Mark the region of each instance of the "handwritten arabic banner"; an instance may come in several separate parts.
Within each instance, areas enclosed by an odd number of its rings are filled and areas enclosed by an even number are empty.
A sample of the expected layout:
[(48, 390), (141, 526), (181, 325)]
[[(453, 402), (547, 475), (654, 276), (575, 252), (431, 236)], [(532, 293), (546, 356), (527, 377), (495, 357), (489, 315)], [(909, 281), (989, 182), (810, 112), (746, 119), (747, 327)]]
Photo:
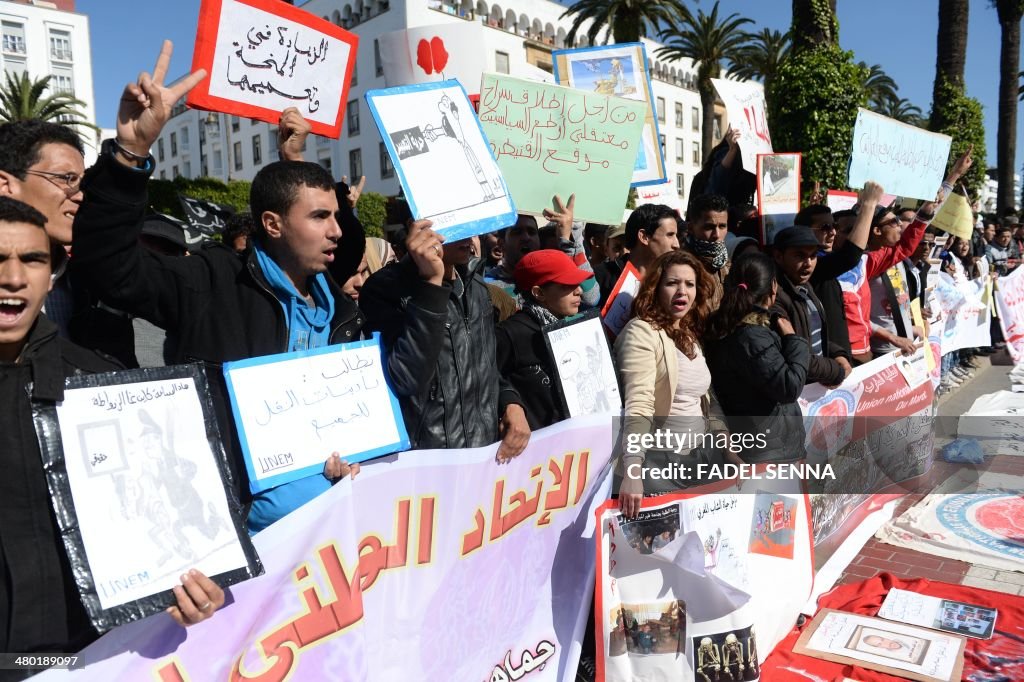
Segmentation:
[(608, 225), (620, 224), (639, 148), (647, 103), (493, 74), (484, 74), (478, 115), (490, 145), (520, 211), (538, 214), (551, 206), (553, 196), (576, 195), (574, 215), (580, 220)]
[(609, 496), (612, 432), (606, 415), (569, 421), (533, 434), (527, 451), (507, 465), (495, 463), (497, 445), (471, 450), (418, 451), (367, 464), (354, 483), (346, 480), (253, 538), (267, 574), (231, 588), (227, 604), (211, 619), (184, 631), (163, 614), (114, 630), (80, 654), (78, 671), (48, 671), (37, 679), (143, 680), (258, 679), (265, 681), (336, 679), (349, 682), (399, 680), (570, 680), (574, 677), (594, 579), (594, 511)]
[(760, 663), (789, 632), (812, 588), (811, 537), (807, 496), (775, 490), (779, 482), (759, 481), (716, 491), (647, 498), (637, 519), (624, 521), (614, 501), (599, 509), (601, 529), (597, 553), (599, 582), (595, 610), (599, 679), (613, 682), (639, 680), (757, 680)]
[(308, 12), (275, 0), (202, 0), (192, 70), (205, 68), (209, 75), (186, 98), (190, 107), (230, 113), (276, 124), (283, 110), (294, 105), (310, 124), (313, 133), (333, 138), (339, 138), (358, 41), (356, 36)]
[(900, 196), (929, 200), (933, 199), (943, 180), (951, 145), (950, 136), (930, 132), (860, 108), (855, 126), (848, 181), (850, 188), (862, 188), (868, 179), (880, 183), (890, 192)]
[(1009, 354), (1016, 365), (1024, 361), (1024, 268), (1018, 268), (1007, 276), (1001, 277), (996, 281), (995, 298), (1000, 323)]
[(729, 124), (732, 129), (740, 131), (741, 135), (739, 142), (743, 168), (749, 172), (756, 172), (757, 154), (772, 154), (773, 148), (767, 122), (766, 106), (763, 87), (757, 84), (719, 79), (711, 79), (726, 108)]
[(309, 350), (225, 363), (224, 372), (252, 491), (259, 492), (303, 477), (321, 474), (325, 461), (331, 453), (338, 452), (343, 459), (358, 462), (409, 448), (409, 441), (396, 397), (386, 383), (378, 333), (372, 339)]
[(640, 43), (621, 43), (613, 45), (580, 48), (572, 50), (557, 50), (552, 53), (555, 79), (558, 84), (581, 90), (617, 96), (647, 103), (640, 148), (635, 162), (631, 185), (635, 187), (661, 183), (665, 181), (667, 175), (661, 146), (659, 140), (659, 130), (645, 47)]

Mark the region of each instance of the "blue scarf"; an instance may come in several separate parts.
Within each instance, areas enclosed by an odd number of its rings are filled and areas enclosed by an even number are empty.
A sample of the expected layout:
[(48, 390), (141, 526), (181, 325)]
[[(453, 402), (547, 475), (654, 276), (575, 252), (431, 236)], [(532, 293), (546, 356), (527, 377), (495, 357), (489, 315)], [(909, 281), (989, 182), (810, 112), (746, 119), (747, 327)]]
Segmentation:
[(325, 346), (329, 344), (330, 322), (334, 315), (335, 305), (334, 298), (330, 294), (325, 276), (321, 273), (311, 278), (309, 289), (315, 306), (311, 306), (300, 294), (280, 267), (263, 249), (257, 240), (254, 244), (254, 249), (259, 265), (271, 288), (284, 308), (288, 326), (288, 351), (306, 350)]

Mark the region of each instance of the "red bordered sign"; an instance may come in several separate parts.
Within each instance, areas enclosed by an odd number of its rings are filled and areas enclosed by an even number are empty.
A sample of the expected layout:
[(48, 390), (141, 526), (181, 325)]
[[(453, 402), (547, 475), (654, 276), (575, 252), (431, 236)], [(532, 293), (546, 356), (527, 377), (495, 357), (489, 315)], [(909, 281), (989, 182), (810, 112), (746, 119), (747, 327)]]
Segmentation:
[(223, 112), (276, 124), (283, 110), (294, 105), (310, 124), (313, 133), (335, 139), (339, 137), (358, 45), (356, 36), (310, 13), (278, 0), (202, 0), (192, 70), (205, 69), (209, 75), (188, 95), (187, 104), (194, 108)]

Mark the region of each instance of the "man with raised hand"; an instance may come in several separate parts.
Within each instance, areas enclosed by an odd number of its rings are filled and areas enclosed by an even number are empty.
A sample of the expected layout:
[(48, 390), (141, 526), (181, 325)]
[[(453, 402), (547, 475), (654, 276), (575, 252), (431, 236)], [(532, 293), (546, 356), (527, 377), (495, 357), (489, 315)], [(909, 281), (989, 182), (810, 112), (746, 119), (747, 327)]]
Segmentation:
[[(177, 342), (173, 362), (205, 362), (220, 430), (224, 434), (235, 486), (242, 501), (250, 492), (228, 403), (221, 363), (347, 342), (356, 339), (364, 320), (357, 306), (326, 273), (335, 257), (341, 233), (336, 216), (339, 209), (333, 178), (319, 164), (286, 160), (268, 164), (254, 177), (250, 199), (254, 225), (252, 245), (241, 257), (228, 247), (214, 242), (187, 259), (168, 258), (141, 248), (138, 239), (148, 201), (146, 188), (154, 163), (149, 151), (167, 120), (172, 106), (207, 75), (201, 69), (166, 87), (163, 83), (173, 48), (166, 40), (152, 75), (145, 73), (126, 87), (120, 103), (116, 139), (105, 142), (100, 157), (83, 182), (84, 197), (75, 222), (74, 248), (77, 265), (105, 300), (166, 330)], [(333, 455), (327, 461), (324, 472), (256, 494), (249, 517), (249, 531), (256, 532), (329, 488), (332, 480), (350, 473), (350, 468)]]

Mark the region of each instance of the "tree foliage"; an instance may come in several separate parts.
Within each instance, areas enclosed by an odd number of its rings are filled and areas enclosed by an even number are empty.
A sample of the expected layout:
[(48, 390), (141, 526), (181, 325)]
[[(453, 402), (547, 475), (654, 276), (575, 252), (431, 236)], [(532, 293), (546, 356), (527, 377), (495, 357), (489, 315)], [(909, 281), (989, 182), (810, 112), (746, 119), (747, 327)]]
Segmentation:
[(874, 110), (878, 113), (901, 122), (920, 127), (926, 127), (927, 121), (923, 118), (921, 109), (906, 99), (895, 97), (886, 101), (879, 106), (875, 106)]
[(803, 178), (805, 190), (817, 181), (825, 187), (838, 188), (847, 186), (847, 171), (858, 108), (867, 105), (865, 91), (850, 85), (860, 83), (865, 77), (864, 70), (853, 61), (853, 53), (842, 50), (834, 44), (827, 43), (795, 52), (782, 64), (767, 93), (770, 126), (774, 148), (780, 151), (803, 153)]
[(638, 42), (640, 38), (657, 35), (658, 25), (669, 25), (683, 20), (690, 13), (682, 0), (577, 0), (558, 18), (575, 17), (566, 38), (566, 44), (572, 46), (584, 23), (592, 22), (585, 33), (590, 45), (596, 45), (599, 33), (604, 29), (604, 42), (607, 43), (610, 34), (614, 43)]
[(383, 228), (386, 223), (387, 215), (387, 199), (384, 195), (374, 192), (363, 192), (357, 201), (356, 210), (360, 221), (363, 225), (366, 237), (376, 237), (381, 238), (385, 235)]
[[(949, 161), (949, 166), (973, 144), (973, 166), (961, 180), (974, 197), (979, 196), (986, 179), (986, 149), (984, 120), (981, 103), (976, 99), (968, 97), (962, 89), (944, 80), (936, 87), (947, 124), (943, 126), (932, 126), (930, 130), (948, 135), (953, 138)], [(933, 123), (936, 118), (932, 116)]]
[(233, 180), (227, 184), (217, 179), (205, 177), (190, 179), (180, 176), (172, 180), (151, 179), (148, 184), (149, 206), (154, 211), (171, 215), (186, 220), (179, 198), (178, 193), (192, 197), (230, 206), (239, 212), (248, 211), (251, 183), (247, 181)]
[(30, 120), (52, 121), (72, 126), (79, 126), (98, 131), (97, 127), (87, 120), (81, 109), (86, 106), (85, 102), (67, 93), (46, 93), (52, 76), (48, 75), (33, 81), (25, 71), (18, 77), (6, 71), (4, 84), (0, 86), (0, 121), (6, 122)]
[(886, 74), (879, 64), (869, 66), (862, 61), (857, 64), (862, 70), (863, 76), (861, 87), (864, 91), (869, 105), (877, 110), (888, 105), (889, 102), (899, 100), (897, 93), (898, 87), (894, 80)]
[(767, 86), (774, 77), (783, 61), (789, 56), (792, 44), (790, 32), (784, 33), (764, 27), (760, 32), (749, 34), (746, 43), (737, 52), (736, 56), (730, 59), (729, 68), (730, 77), (740, 80), (759, 80)]

